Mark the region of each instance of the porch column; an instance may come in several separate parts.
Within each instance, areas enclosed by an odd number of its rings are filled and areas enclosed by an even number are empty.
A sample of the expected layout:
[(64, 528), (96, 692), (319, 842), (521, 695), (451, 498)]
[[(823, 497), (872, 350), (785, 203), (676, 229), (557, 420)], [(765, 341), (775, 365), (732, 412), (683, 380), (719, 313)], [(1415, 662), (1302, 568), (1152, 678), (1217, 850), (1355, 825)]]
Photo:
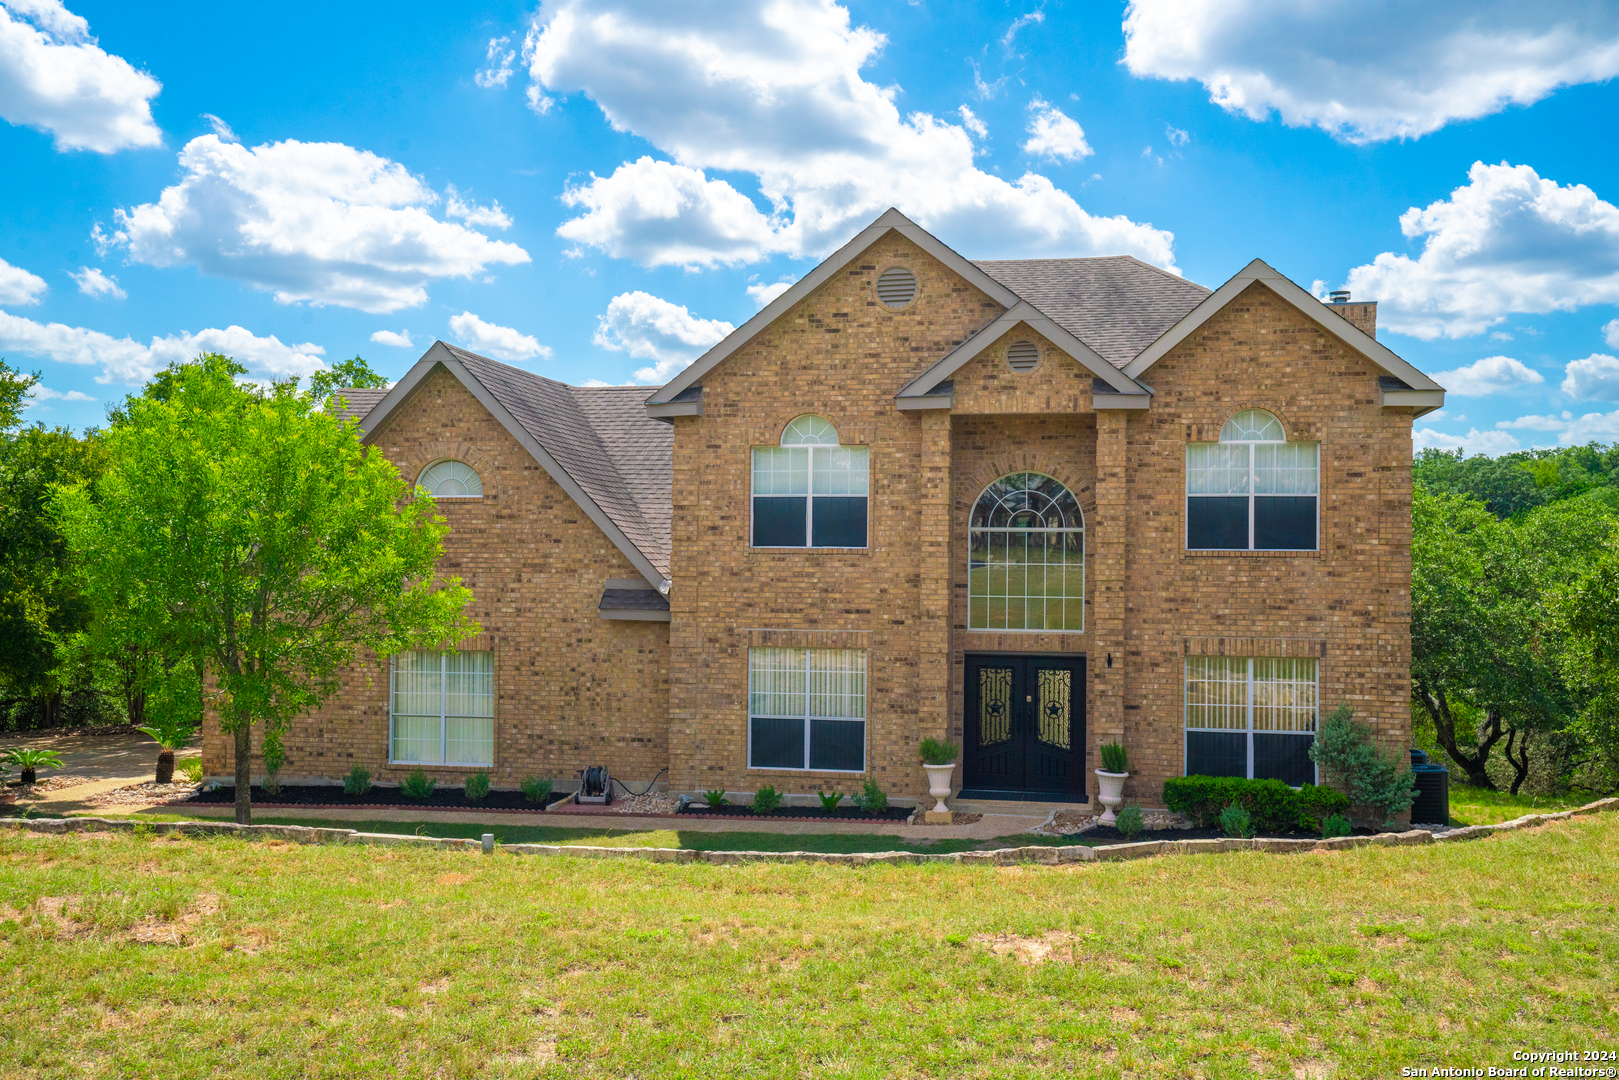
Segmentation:
[[(1097, 467), (1094, 524), (1087, 531), (1092, 558), (1090, 588), (1092, 599), (1092, 639), (1095, 647), (1086, 661), (1091, 684), (1088, 724), (1087, 772), (1101, 766), (1096, 747), (1107, 742), (1124, 740), (1125, 639), (1125, 589), (1127, 550), (1126, 428), (1128, 415), (1124, 410), (1106, 409), (1097, 411)], [(1094, 791), (1094, 776), (1087, 776), (1087, 788)]]
[(951, 471), (951, 415), (948, 409), (920, 410), (920, 517), (918, 535), (919, 590), (915, 637), (918, 660), (918, 692), (917, 741), (928, 735), (947, 740), (952, 736), (951, 691), (950, 585), (954, 570), (951, 539), (952, 480)]

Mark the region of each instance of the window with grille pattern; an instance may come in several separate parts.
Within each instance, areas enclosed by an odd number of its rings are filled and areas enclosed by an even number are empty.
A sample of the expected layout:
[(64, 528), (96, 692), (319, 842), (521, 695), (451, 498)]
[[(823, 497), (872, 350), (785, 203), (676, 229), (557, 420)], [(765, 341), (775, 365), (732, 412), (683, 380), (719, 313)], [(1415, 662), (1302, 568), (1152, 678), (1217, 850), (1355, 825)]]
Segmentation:
[(1014, 473), (994, 481), (979, 497), (970, 516), (968, 547), (969, 629), (1056, 631), (1084, 630), (1084, 521), (1077, 499), (1062, 483), (1041, 473)]
[(1308, 658), (1190, 656), (1185, 660), (1185, 774), (1281, 779), (1291, 785), (1315, 782), (1316, 770), (1307, 753), (1314, 738), (1318, 713), (1317, 660)]
[(418, 479), (417, 486), (426, 490), (437, 499), (450, 498), (478, 498), (483, 496), (482, 482), (475, 470), (463, 462), (455, 460), (445, 460), (434, 463), (424, 470)]
[(785, 648), (750, 648), (749, 653), (749, 768), (863, 772), (865, 768), (866, 653), (862, 650)]
[(752, 452), (752, 499), (751, 544), (755, 547), (834, 547), (860, 548), (867, 547), (869, 470), (869, 448), (839, 445), (838, 434), (830, 422), (819, 416), (807, 415), (796, 418), (784, 430), (780, 447), (755, 447)]
[(1188, 549), (1285, 550), (1315, 550), (1318, 544), (1319, 443), (1287, 442), (1280, 421), (1264, 410), (1243, 410), (1224, 423), (1218, 443), (1188, 443), (1186, 469), (1186, 541)]
[(391, 663), (390, 724), (390, 761), (395, 763), (493, 765), (494, 723), (493, 653), (486, 651), (444, 652), (416, 650), (398, 654)]

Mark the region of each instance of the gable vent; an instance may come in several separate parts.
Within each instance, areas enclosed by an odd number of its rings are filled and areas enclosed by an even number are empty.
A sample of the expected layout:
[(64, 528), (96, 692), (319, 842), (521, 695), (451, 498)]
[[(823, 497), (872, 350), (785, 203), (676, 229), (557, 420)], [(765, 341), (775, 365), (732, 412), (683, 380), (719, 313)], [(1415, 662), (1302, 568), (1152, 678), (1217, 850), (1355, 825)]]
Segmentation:
[(878, 278), (876, 286), (878, 298), (886, 306), (892, 308), (900, 308), (909, 304), (915, 297), (917, 290), (917, 282), (915, 276), (909, 269), (895, 266), (883, 271)]
[(1040, 357), (1039, 348), (1033, 341), (1021, 340), (1010, 345), (1007, 351), (1007, 363), (1016, 372), (1026, 372), (1031, 370), (1038, 364)]

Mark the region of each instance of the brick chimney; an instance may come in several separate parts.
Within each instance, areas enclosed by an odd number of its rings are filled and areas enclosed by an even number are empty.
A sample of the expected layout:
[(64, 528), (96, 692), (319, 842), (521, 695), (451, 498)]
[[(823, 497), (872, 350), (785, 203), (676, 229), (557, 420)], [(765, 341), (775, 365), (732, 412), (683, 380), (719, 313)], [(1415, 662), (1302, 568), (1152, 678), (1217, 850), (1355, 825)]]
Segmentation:
[(1337, 290), (1330, 293), (1330, 301), (1327, 305), (1328, 309), (1336, 313), (1370, 336), (1376, 339), (1376, 323), (1377, 301), (1350, 303), (1350, 292), (1346, 290)]

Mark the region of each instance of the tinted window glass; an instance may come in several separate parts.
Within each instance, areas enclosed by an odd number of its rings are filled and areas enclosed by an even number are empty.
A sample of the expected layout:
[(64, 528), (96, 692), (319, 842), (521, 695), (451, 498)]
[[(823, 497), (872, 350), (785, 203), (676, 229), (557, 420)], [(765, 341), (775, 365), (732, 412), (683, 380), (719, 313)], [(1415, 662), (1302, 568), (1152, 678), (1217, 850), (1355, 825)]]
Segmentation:
[(752, 718), (751, 723), (751, 753), (750, 768), (781, 768), (804, 769), (804, 721), (800, 719)]
[(1187, 547), (1191, 549), (1246, 549), (1248, 545), (1248, 497), (1192, 497), (1187, 499), (1188, 531)]
[(1226, 732), (1186, 731), (1186, 775), (1247, 777), (1247, 734), (1243, 732), (1230, 733)]
[(773, 547), (778, 546), (797, 547), (806, 545), (807, 499), (803, 497), (754, 497), (753, 502), (753, 531), (752, 544), (756, 547)]
[(1255, 549), (1316, 549), (1316, 496), (1256, 496), (1254, 511), (1255, 535)]
[(864, 721), (855, 721), (812, 719), (810, 723), (810, 770), (825, 770), (863, 771), (865, 767), (864, 756)]
[(1309, 750), (1315, 735), (1264, 733), (1255, 732), (1253, 736), (1254, 746), (1254, 778), (1259, 779), (1278, 779), (1292, 786), (1315, 782), (1315, 767), (1309, 756)]
[(812, 547), (865, 547), (867, 543), (867, 501), (865, 497), (831, 497), (819, 496), (815, 498)]

